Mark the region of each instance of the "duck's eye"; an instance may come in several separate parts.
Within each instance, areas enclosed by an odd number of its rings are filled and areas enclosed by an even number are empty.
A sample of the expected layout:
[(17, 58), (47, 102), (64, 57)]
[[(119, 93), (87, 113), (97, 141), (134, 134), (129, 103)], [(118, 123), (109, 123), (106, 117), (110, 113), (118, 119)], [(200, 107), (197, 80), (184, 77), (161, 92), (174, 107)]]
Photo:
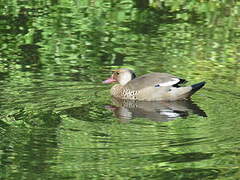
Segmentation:
[(118, 75), (121, 73), (117, 72), (115, 73)]

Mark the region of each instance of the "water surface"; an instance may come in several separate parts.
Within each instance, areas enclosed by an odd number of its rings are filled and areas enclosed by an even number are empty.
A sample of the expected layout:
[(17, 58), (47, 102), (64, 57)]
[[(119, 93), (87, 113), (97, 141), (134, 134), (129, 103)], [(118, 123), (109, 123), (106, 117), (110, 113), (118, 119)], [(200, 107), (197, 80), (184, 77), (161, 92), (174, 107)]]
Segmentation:
[[(1, 43), (0, 62), (0, 173), (0, 179), (166, 179), (240, 179), (239, 155), (240, 151), (239, 114), (240, 87), (239, 80), (239, 29), (235, 21), (238, 16), (231, 16), (232, 23), (226, 24), (226, 19), (221, 18), (221, 12), (214, 15), (213, 25), (206, 24), (203, 20), (176, 20), (175, 15), (167, 12), (163, 17), (163, 11), (151, 8), (142, 9), (129, 0), (118, 3), (83, 1), (13, 1), (1, 2), (0, 39)], [(119, 67), (133, 68), (138, 76), (150, 72), (167, 72), (187, 79), (189, 84), (203, 81), (207, 82), (206, 86), (192, 97), (192, 101), (167, 103), (149, 102), (120, 102), (111, 98), (109, 94), (110, 85), (100, 83), (110, 75), (112, 70)]]

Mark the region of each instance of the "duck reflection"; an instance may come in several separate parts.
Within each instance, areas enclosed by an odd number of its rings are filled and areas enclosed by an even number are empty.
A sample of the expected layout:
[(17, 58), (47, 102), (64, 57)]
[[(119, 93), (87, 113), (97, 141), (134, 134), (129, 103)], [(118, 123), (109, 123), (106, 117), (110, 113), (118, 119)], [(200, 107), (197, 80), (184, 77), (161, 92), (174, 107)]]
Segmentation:
[(153, 102), (146, 101), (142, 101), (124, 100), (114, 98), (112, 99), (113, 105), (109, 105), (105, 108), (111, 110), (114, 112), (115, 116), (119, 118), (122, 122), (127, 122), (132, 119), (135, 118), (146, 118), (155, 121), (169, 121), (179, 117), (183, 117), (182, 118), (186, 117), (190, 114), (195, 114), (199, 116), (206, 117), (207, 117), (206, 113), (202, 110), (191, 100), (178, 101), (170, 102), (161, 102), (157, 101)]

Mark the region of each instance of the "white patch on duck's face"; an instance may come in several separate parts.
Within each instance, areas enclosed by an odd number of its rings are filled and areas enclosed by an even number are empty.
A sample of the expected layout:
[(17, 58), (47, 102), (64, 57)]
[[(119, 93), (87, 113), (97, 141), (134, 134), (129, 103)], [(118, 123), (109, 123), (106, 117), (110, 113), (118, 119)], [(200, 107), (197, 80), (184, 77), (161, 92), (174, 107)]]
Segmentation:
[(171, 78), (171, 80), (163, 83), (156, 84), (155, 87), (167, 86), (171, 86), (177, 84), (180, 80), (177, 78)]
[(118, 82), (123, 86), (127, 84), (131, 79), (132, 81), (132, 74), (130, 72), (124, 71), (125, 72), (120, 72), (118, 79)]

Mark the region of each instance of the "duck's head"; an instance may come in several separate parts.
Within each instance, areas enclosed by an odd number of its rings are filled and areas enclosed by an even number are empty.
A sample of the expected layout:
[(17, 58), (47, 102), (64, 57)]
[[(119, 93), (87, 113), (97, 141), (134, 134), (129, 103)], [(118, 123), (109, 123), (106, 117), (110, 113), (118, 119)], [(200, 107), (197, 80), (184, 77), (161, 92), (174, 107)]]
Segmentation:
[(127, 84), (130, 81), (136, 77), (135, 73), (131, 70), (126, 68), (122, 68), (120, 69), (114, 70), (112, 76), (106, 80), (102, 82), (104, 83), (108, 83), (106, 84), (110, 83), (117, 82), (122, 85), (122, 86)]

